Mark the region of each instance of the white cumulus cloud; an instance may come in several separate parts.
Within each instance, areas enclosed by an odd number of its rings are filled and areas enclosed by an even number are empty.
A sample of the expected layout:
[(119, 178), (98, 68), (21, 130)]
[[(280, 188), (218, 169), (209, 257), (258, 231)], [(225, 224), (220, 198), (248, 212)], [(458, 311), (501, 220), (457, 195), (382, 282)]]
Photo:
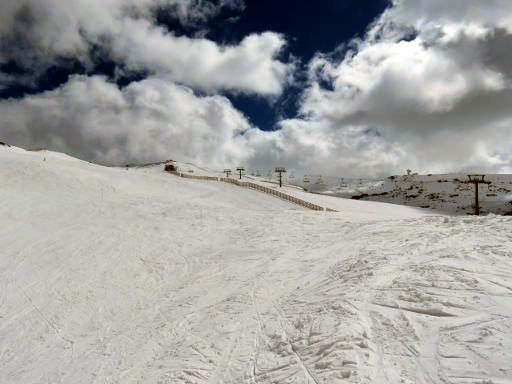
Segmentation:
[[(0, 140), (27, 147), (47, 147), (103, 163), (146, 162), (174, 157), (220, 168), (244, 163), (251, 168), (268, 169), (280, 165), (306, 172), (319, 172), (342, 176), (382, 176), (411, 169), (422, 172), (471, 171), (511, 172), (512, 142), (508, 137), (512, 123), (512, 53), (508, 48), (512, 42), (512, 2), (501, 0), (396, 0), (374, 23), (363, 38), (353, 41), (351, 50), (340, 60), (327, 53), (317, 55), (309, 64), (309, 80), (300, 101), (300, 116), (278, 122), (279, 130), (264, 133), (252, 125), (225, 97), (214, 95), (216, 90), (227, 89), (270, 95), (280, 94), (293, 68), (277, 59), (285, 43), (280, 34), (269, 32), (248, 36), (237, 45), (225, 47), (204, 39), (174, 36), (153, 23), (150, 16), (152, 7), (172, 4), (170, 0), (92, 1), (8, 0), (0, 5), (0, 35), (26, 34), (24, 41), (37, 47), (37, 53), (81, 55), (89, 41), (100, 43), (129, 67), (150, 69), (150, 78), (121, 89), (99, 77), (75, 77), (60, 89), (23, 99), (0, 102)], [(182, 2), (182, 19), (208, 17), (215, 9), (201, 14), (201, 1)], [(18, 13), (18, 22), (2, 17), (18, 8), (17, 3), (29, 5), (30, 13)], [(39, 15), (31, 30), (13, 29), (35, 14)], [(200, 96), (191, 89), (206, 90), (211, 96)], [(2, 50), (3, 55), (16, 55), (16, 50)]]
[(100, 77), (76, 76), (59, 89), (19, 100), (0, 101), (0, 136), (5, 142), (24, 147), (48, 148), (69, 153), (84, 159), (105, 164), (141, 163), (159, 161), (169, 158), (220, 167), (227, 163), (236, 162), (245, 158), (243, 132), (252, 128), (241, 113), (234, 109), (228, 99), (220, 96), (198, 97), (189, 89), (158, 78), (151, 78), (128, 86), (122, 89)]
[(215, 7), (211, 3), (197, 0), (4, 0), (0, 5), (0, 61), (13, 60), (36, 71), (40, 66), (49, 65), (58, 56), (75, 57), (87, 64), (91, 44), (101, 47), (129, 68), (149, 71), (154, 74), (165, 75), (177, 82), (203, 90), (212, 91), (224, 89), (268, 95), (279, 95), (288, 80), (293, 64), (281, 62), (278, 57), (285, 45), (285, 40), (280, 34), (271, 32), (249, 35), (237, 45), (224, 46), (203, 38), (179, 37), (156, 24), (152, 12), (159, 8), (169, 9), (185, 23), (191, 19), (207, 18), (216, 13), (218, 7), (235, 6), (244, 3), (233, 0), (223, 0)]
[[(358, 127), (361, 135), (377, 132), (376, 141), (399, 150), (399, 155), (390, 157), (387, 151), (371, 154), (377, 159), (375, 173), (384, 173), (393, 168), (397, 172), (411, 167), (423, 172), (437, 172), (463, 170), (509, 171), (510, 167), (512, 143), (506, 138), (512, 119), (510, 107), (512, 100), (512, 56), (506, 48), (512, 41), (512, 34), (508, 23), (512, 14), (511, 2), (505, 1), (480, 2), (476, 1), (398, 0), (374, 24), (363, 39), (341, 61), (334, 61), (327, 55), (318, 55), (310, 63), (311, 80), (302, 100), (301, 110), (309, 124), (329, 126), (335, 136), (342, 136)], [(344, 147), (333, 147), (331, 156), (332, 162), (342, 158), (348, 153)], [(361, 162), (367, 162), (369, 151), (363, 148), (358, 153)], [(325, 87), (325, 82), (331, 83), (331, 87)]]

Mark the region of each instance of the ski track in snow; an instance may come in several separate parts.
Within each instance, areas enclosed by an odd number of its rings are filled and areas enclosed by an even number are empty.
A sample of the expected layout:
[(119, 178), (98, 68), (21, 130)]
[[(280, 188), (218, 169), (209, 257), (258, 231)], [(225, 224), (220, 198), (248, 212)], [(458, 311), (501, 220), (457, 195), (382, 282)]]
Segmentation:
[(381, 212), (377, 202), (373, 214), (356, 215), (359, 202), (353, 201), (349, 212), (321, 213), (308, 211), (266, 195), (227, 184), (182, 179), (162, 173), (160, 167), (132, 169), (102, 167), (57, 156), (0, 148), (1, 165), (0, 212), (0, 383), (180, 383), (195, 384), (235, 383), (262, 384), (285, 383), (315, 384), (326, 383), (512, 383), (512, 238), (509, 217), (463, 217), (429, 216), (411, 210), (404, 218), (388, 217), (389, 207)]

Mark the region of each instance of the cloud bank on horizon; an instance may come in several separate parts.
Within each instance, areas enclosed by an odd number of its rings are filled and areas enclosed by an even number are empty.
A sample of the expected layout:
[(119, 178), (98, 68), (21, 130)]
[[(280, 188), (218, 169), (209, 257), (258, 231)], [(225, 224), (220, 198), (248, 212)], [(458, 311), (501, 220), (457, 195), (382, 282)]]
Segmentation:
[[(24, 147), (46, 147), (100, 163), (115, 164), (155, 161), (174, 158), (220, 168), (242, 164), (254, 169), (268, 169), (279, 164), (300, 171), (344, 176), (367, 177), (388, 175), (408, 168), (423, 172), (473, 171), (512, 172), (512, 141), (508, 139), (512, 120), (512, 3), (507, 0), (484, 2), (476, 0), (394, 0), (387, 10), (374, 21), (363, 38), (353, 40), (342, 57), (328, 52), (320, 52), (310, 61), (297, 117), (277, 122), (277, 130), (265, 131), (254, 126), (225, 96), (225, 92), (243, 93), (258, 98), (276, 98), (295, 80), (296, 59), (283, 59), (288, 37), (273, 31), (248, 35), (237, 44), (224, 45), (200, 36), (191, 37), (177, 36), (155, 22), (152, 12), (161, 7), (171, 9), (183, 24), (208, 19), (225, 7), (244, 9), (243, 1), (225, 0), (213, 3), (199, 0), (8, 0), (0, 3), (0, 64), (14, 61), (37, 72), (59, 57), (74, 57), (88, 65), (91, 45), (99, 46), (129, 69), (147, 71), (148, 77), (121, 88), (103, 76), (76, 75), (58, 89), (22, 98), (0, 101), (0, 140)], [(15, 74), (0, 74), (0, 88), (18, 80)]]

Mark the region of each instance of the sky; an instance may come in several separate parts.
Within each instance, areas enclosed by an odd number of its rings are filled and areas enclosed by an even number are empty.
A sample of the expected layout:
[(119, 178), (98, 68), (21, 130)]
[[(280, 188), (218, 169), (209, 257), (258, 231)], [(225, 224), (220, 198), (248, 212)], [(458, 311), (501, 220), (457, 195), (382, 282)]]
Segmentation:
[(264, 0), (5, 0), (0, 3), (0, 141), (26, 148), (46, 148), (102, 164), (114, 165), (175, 159), (221, 169), (243, 165), (249, 169), (268, 170), (281, 165), (298, 172), (347, 177), (378, 177), (404, 173), (407, 168), (422, 173), (467, 172), (512, 173), (512, 142), (509, 137), (512, 120), (512, 3), (507, 0), (328, 0), (310, 1)]

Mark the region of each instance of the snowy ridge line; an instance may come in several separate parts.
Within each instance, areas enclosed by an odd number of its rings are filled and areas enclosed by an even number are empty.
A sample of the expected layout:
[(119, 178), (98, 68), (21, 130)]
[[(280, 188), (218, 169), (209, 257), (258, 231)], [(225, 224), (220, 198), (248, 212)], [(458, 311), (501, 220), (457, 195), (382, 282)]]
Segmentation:
[(207, 176), (197, 176), (183, 173), (176, 171), (166, 171), (172, 174), (180, 177), (199, 180), (215, 181), (219, 181), (228, 183), (236, 185), (242, 187), (257, 190), (268, 194), (285, 200), (312, 210), (317, 211), (338, 212), (332, 209), (323, 207), (306, 201), (284, 193), (277, 191), (274, 189), (262, 186), (261, 185), (249, 182), (242, 182), (234, 179), (228, 178), (217, 177)]

